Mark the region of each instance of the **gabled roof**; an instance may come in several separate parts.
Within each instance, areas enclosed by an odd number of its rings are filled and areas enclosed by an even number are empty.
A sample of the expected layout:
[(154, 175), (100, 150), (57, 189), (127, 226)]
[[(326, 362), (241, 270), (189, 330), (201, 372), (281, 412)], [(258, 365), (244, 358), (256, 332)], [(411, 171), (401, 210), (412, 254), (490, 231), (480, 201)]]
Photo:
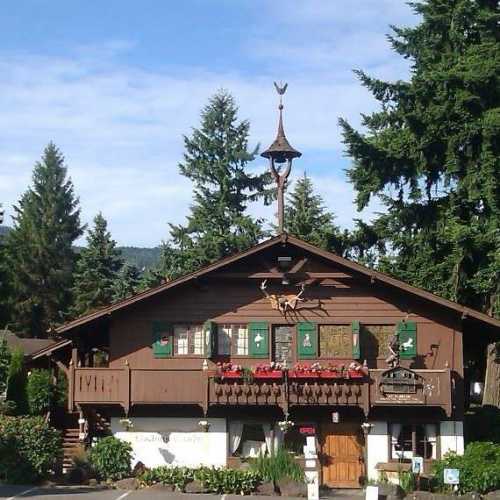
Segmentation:
[(55, 343), (54, 339), (25, 338), (17, 336), (16, 334), (8, 330), (2, 330), (0, 333), (0, 339), (5, 337), (9, 349), (21, 348), (25, 356), (30, 356), (34, 353), (40, 350), (48, 347)]
[(350, 270), (361, 274), (414, 296), (419, 297), (460, 314), (462, 318), (470, 317), (498, 328), (500, 328), (500, 321), (479, 311), (440, 297), (422, 289), (412, 286), (404, 282), (319, 248), (295, 237), (283, 233), (254, 246), (247, 250), (225, 258), (184, 276), (150, 289), (98, 310), (94, 311), (62, 325), (56, 329), (57, 333), (61, 334), (101, 318), (108, 316), (117, 311), (195, 279), (201, 277), (235, 262), (280, 244), (286, 243), (316, 255)]

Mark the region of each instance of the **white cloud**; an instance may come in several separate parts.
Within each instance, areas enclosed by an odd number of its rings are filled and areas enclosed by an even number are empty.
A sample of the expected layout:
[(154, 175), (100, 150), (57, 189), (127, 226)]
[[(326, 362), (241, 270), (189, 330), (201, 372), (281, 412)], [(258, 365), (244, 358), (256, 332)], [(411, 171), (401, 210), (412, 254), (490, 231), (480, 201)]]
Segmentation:
[[(64, 152), (82, 207), (84, 220), (88, 223), (99, 210), (108, 218), (113, 234), (120, 244), (154, 245), (167, 236), (167, 222), (181, 223), (189, 209), (192, 185), (178, 174), (177, 165), (182, 158), (183, 136), (199, 123), (199, 113), (211, 94), (221, 87), (229, 89), (240, 104), (240, 117), (251, 120), (251, 141), (266, 146), (273, 140), (276, 128), (276, 97), (271, 83), (282, 68), (291, 85), (286, 97), (285, 117), (287, 134), (292, 144), (304, 153), (297, 170), (307, 169), (330, 208), (336, 212), (338, 224), (349, 227), (355, 214), (352, 187), (345, 182), (340, 166), (345, 167), (337, 120), (340, 115), (359, 125), (359, 114), (375, 108), (373, 100), (355, 79), (350, 69), (368, 65), (379, 77), (398, 78), (406, 74), (407, 66), (390, 53), (383, 38), (387, 29), (368, 29), (364, 32), (349, 30), (326, 39), (330, 21), (338, 27), (349, 24), (357, 15), (356, 25), (370, 26), (375, 15), (380, 15), (380, 9), (394, 9), (396, 21), (409, 16), (395, 0), (346, 2), (293, 2), (293, 8), (285, 9), (282, 24), (293, 28), (280, 38), (273, 36), (258, 41), (255, 34), (250, 33), (243, 57), (262, 62), (263, 71), (250, 74), (238, 70), (222, 72), (210, 71), (210, 60), (205, 67), (146, 69), (121, 62), (135, 44), (125, 39), (76, 48), (71, 56), (46, 56), (34, 53), (0, 53), (0, 199), (7, 207), (16, 201), (29, 183), (32, 168), (49, 140), (53, 140)], [(318, 155), (331, 157), (331, 170), (322, 173), (312, 162)], [(272, 218), (274, 209), (254, 205), (251, 212)], [(297, 40), (304, 30), (316, 30), (319, 37)], [(265, 162), (256, 161), (252, 168), (266, 168)], [(275, 6), (265, 3), (271, 15)], [(294, 34), (294, 26), (302, 27)]]

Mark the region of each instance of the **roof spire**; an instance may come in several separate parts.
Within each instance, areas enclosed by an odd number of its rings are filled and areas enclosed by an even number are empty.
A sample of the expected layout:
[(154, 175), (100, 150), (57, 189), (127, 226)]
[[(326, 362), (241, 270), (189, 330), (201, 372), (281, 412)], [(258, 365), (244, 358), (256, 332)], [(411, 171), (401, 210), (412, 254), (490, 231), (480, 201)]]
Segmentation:
[(276, 138), (272, 144), (261, 155), (262, 157), (273, 159), (275, 163), (284, 163), (288, 160), (301, 156), (301, 153), (293, 148), (287, 140), (284, 130), (283, 121), (283, 107), (282, 97), (286, 92), (288, 85), (287, 83), (278, 85), (276, 82), (273, 82), (279, 96), (279, 115), (278, 130)]
[[(289, 143), (284, 132), (283, 121), (283, 108), (282, 97), (288, 88), (288, 83), (278, 85), (275, 81), (274, 85), (279, 96), (279, 115), (278, 130), (276, 138), (269, 148), (260, 155), (269, 159), (271, 172), (277, 184), (278, 214), (278, 231), (281, 235), (284, 231), (284, 192), (286, 188), (287, 180), (290, 174), (293, 159), (301, 156), (301, 153), (293, 148)], [(284, 163), (288, 164), (283, 170), (275, 165)]]

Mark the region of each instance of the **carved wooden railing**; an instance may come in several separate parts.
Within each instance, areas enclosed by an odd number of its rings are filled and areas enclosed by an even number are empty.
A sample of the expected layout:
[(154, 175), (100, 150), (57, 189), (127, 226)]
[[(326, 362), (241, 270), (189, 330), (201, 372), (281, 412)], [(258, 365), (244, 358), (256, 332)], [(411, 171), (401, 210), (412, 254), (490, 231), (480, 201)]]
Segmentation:
[(250, 380), (219, 378), (213, 373), (201, 370), (167, 370), (131, 369), (127, 364), (122, 368), (82, 368), (69, 365), (69, 394), (68, 401), (71, 411), (78, 405), (93, 404), (97, 405), (112, 404), (121, 405), (127, 413), (132, 405), (149, 404), (199, 404), (206, 412), (210, 406), (232, 405), (277, 406), (288, 412), (289, 407), (310, 405), (325, 406), (348, 406), (361, 408), (366, 415), (373, 406), (440, 406), (450, 415), (452, 410), (452, 384), (450, 370), (413, 370), (420, 378), (415, 391), (410, 393), (386, 393), (380, 383), (385, 370), (370, 370), (369, 375), (359, 378), (307, 379), (288, 378), (287, 374), (277, 380), (257, 379)]

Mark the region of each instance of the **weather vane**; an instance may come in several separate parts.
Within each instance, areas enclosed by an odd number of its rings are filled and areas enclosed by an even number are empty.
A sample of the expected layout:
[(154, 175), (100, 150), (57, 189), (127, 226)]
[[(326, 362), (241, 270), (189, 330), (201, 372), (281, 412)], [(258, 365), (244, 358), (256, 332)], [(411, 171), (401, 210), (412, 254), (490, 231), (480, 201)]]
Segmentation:
[[(279, 109), (279, 117), (278, 130), (276, 138), (269, 148), (260, 155), (269, 159), (271, 172), (277, 185), (278, 211), (278, 230), (280, 234), (284, 232), (284, 194), (288, 178), (290, 174), (292, 165), (292, 160), (301, 156), (301, 153), (293, 148), (289, 143), (285, 135), (283, 124), (283, 108), (282, 97), (286, 92), (288, 85), (287, 83), (281, 84), (273, 83), (280, 98), (278, 109)], [(282, 173), (279, 165), (286, 163), (286, 166)]]

